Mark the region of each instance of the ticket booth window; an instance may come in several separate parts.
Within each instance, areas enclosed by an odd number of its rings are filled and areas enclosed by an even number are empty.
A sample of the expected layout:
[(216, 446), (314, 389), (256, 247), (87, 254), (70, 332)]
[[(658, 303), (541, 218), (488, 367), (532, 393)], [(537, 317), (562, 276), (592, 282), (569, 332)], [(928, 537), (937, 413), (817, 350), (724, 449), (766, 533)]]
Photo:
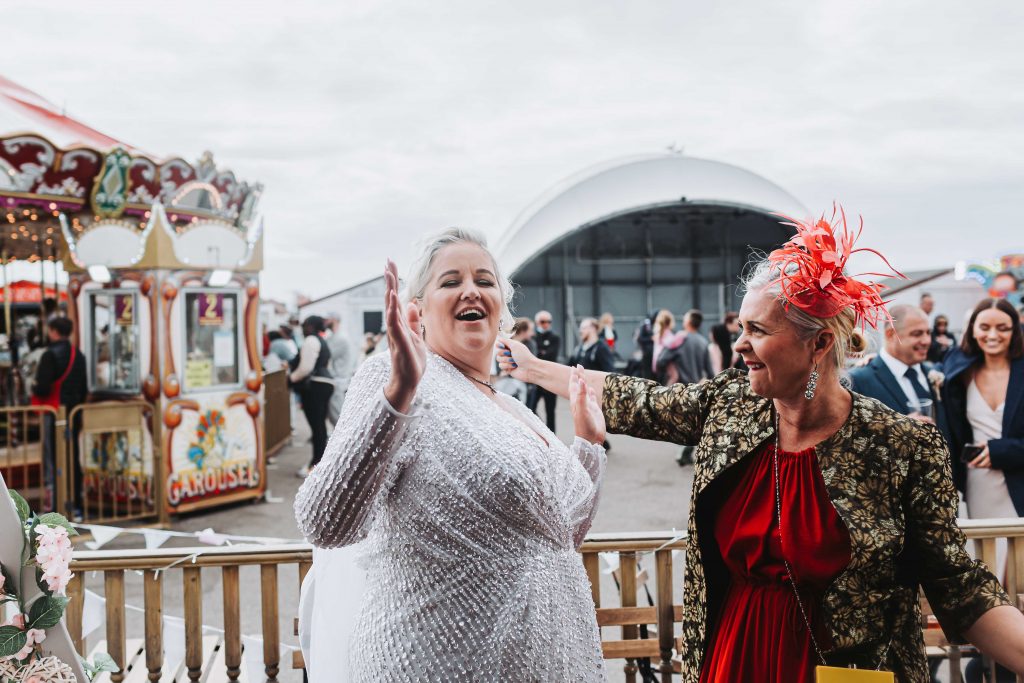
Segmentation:
[(101, 392), (139, 393), (141, 380), (139, 346), (138, 296), (133, 292), (106, 290), (90, 295), (90, 326), (92, 337), (91, 377), (92, 381), (91, 390)]
[(238, 384), (240, 380), (239, 357), (238, 294), (219, 290), (185, 292), (186, 326), (184, 384), (187, 391), (209, 389), (225, 385)]

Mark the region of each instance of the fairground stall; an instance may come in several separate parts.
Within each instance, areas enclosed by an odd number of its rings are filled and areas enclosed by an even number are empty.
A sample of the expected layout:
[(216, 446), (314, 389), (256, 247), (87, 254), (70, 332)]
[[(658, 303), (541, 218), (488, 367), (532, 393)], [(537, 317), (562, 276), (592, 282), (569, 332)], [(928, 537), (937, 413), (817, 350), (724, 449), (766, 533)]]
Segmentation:
[[(89, 402), (71, 411), (62, 469), (59, 451), (55, 462), (62, 478), (56, 496), (69, 506), (78, 493), (85, 517), (92, 520), (155, 517), (262, 495), (265, 488), (263, 432), (264, 385), (257, 325), (262, 254), (261, 223), (255, 211), (263, 187), (238, 180), (232, 172), (217, 168), (209, 152), (194, 164), (180, 158), (158, 159), (73, 121), (34, 94), (0, 78), (0, 102), (51, 132), (0, 132), (0, 219), (6, 227), (0, 237), (3, 262), (50, 263), (55, 298), (67, 298), (66, 314), (74, 323), (73, 341), (88, 362)], [(7, 476), (31, 460), (20, 439), (7, 437)], [(26, 393), (8, 396), (7, 405), (24, 404)], [(70, 464), (77, 456), (82, 473), (77, 479)], [(34, 479), (23, 467), (23, 485)], [(67, 278), (57, 276), (58, 264)]]

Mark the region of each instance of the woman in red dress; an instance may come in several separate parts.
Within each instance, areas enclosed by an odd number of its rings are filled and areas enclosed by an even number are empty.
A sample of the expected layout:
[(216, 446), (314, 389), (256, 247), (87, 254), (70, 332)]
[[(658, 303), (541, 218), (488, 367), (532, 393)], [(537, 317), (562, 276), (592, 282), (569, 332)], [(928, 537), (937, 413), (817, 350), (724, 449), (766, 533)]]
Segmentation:
[[(919, 594), (922, 588), (950, 640), (968, 640), (1016, 672), (1024, 673), (1024, 619), (986, 567), (967, 556), (964, 536), (956, 524), (957, 495), (951, 480), (948, 448), (935, 426), (897, 413), (842, 386), (840, 380), (848, 355), (864, 345), (855, 328), (888, 321), (879, 286), (852, 278), (843, 269), (856, 241), (841, 213), (831, 221), (790, 222), (797, 235), (751, 270), (740, 312), (742, 333), (735, 346), (750, 373), (728, 370), (700, 384), (663, 387), (641, 379), (587, 371), (587, 382), (599, 393), (609, 431), (684, 444), (697, 443), (687, 542), (681, 657), (683, 683), (811, 683), (816, 665), (891, 670), (899, 683), (929, 683), (922, 637)], [(570, 369), (534, 359), (520, 344), (499, 344), (499, 361), (517, 377), (555, 391), (564, 391)]]

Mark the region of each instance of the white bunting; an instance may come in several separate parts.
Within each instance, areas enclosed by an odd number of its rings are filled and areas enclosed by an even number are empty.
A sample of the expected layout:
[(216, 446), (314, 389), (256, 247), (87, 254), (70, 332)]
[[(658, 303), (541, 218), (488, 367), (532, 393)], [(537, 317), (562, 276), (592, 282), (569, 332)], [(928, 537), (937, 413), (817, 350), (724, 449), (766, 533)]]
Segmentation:
[(94, 540), (85, 543), (86, 546), (93, 550), (98, 550), (111, 541), (119, 536), (122, 532), (122, 528), (100, 525), (90, 525), (89, 528), (91, 530)]
[(105, 598), (90, 590), (86, 589), (83, 605), (82, 624), (82, 636), (83, 640), (88, 637), (105, 623)]
[(602, 573), (609, 575), (612, 574), (619, 569), (620, 563), (618, 552), (603, 552), (598, 554), (607, 567)]
[(146, 549), (150, 550), (161, 547), (172, 535), (171, 533), (164, 530), (154, 529), (147, 529), (142, 530), (145, 540)]
[(208, 528), (196, 533), (196, 538), (202, 543), (210, 545), (223, 545), (228, 540), (227, 536), (217, 533), (211, 528)]
[(164, 671), (175, 671), (184, 658), (186, 653), (185, 638), (186, 634), (184, 620), (180, 618), (164, 615), (163, 620), (164, 634), (163, 639), (165, 664)]

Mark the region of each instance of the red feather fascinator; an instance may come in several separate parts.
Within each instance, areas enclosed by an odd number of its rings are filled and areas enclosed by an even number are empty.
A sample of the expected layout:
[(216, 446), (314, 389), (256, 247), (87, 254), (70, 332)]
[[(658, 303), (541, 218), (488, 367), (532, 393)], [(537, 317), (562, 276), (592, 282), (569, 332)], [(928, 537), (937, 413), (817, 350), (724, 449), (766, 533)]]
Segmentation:
[[(884, 256), (872, 248), (853, 248), (863, 229), (863, 218), (855, 236), (848, 228), (843, 207), (834, 205), (832, 221), (825, 221), (824, 215), (815, 222), (805, 222), (780, 214), (784, 224), (794, 227), (797, 232), (789, 241), (769, 254), (768, 260), (778, 271), (778, 276), (769, 286), (779, 284), (787, 307), (793, 305), (816, 318), (830, 318), (836, 316), (846, 307), (852, 307), (862, 328), (866, 323), (875, 329), (879, 321), (892, 321), (880, 294), (886, 286), (871, 282), (865, 282), (857, 279), (866, 276), (907, 278), (887, 261)], [(863, 273), (853, 277), (843, 273), (849, 257), (858, 252), (869, 252), (879, 257), (892, 272), (888, 273)]]

